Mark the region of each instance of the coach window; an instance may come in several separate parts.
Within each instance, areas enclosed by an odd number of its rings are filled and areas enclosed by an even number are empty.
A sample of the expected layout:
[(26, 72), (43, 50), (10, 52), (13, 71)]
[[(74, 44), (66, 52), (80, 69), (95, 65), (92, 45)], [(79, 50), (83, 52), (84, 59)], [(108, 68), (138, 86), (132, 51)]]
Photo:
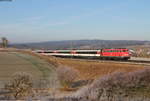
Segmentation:
[(66, 54), (71, 52), (58, 52), (61, 53), (63, 53)]
[(117, 50), (113, 50), (113, 52), (117, 52)]
[(110, 50), (105, 51), (108, 52), (110, 52)]

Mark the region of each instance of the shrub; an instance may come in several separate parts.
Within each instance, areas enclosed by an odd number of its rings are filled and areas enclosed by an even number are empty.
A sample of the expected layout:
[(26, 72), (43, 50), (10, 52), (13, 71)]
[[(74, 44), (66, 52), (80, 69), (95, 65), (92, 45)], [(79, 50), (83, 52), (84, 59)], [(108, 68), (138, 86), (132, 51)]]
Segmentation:
[(66, 67), (58, 67), (56, 71), (58, 76), (58, 80), (59, 79), (61, 84), (65, 87), (70, 87), (70, 86), (74, 80), (78, 77), (78, 71), (72, 68)]
[(90, 85), (87, 86), (83, 88), (76, 92), (73, 96), (85, 98), (92, 100), (100, 101), (105, 99), (106, 101), (110, 101), (115, 97), (121, 97), (121, 98), (129, 96), (134, 96), (139, 97), (139, 95), (141, 96), (145, 96), (145, 94), (150, 94), (150, 69), (147, 68), (147, 69), (137, 71), (128, 73), (120, 73), (120, 72), (107, 75), (96, 80)]
[(12, 93), (12, 96), (17, 99), (20, 98), (31, 95), (32, 93), (32, 87), (33, 85), (32, 80), (32, 76), (30, 74), (22, 72), (17, 72), (19, 73), (15, 73), (12, 77), (13, 77), (11, 81), (7, 84), (5, 84), (5, 89)]

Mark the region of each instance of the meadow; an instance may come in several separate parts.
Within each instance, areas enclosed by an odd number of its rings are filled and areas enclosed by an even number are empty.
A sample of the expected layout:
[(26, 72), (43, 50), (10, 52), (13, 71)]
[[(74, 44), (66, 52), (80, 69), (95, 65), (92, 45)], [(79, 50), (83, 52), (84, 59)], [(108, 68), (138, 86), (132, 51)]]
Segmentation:
[[(54, 75), (56, 75), (54, 71), (54, 66), (50, 64), (42, 59), (38, 58), (39, 57), (29, 55), (29, 54), (18, 52), (0, 52), (0, 81), (1, 87), (0, 85), (1, 89), (5, 83), (9, 81), (12, 77), (12, 75), (18, 72), (24, 72), (28, 73), (32, 75), (35, 86), (40, 87), (38, 86), (42, 87), (42, 82), (44, 82), (50, 80), (51, 80), (57, 76)], [(54, 76), (53, 77), (53, 78), (50, 77)], [(43, 86), (45, 87), (44, 84)], [(49, 84), (48, 86), (50, 86)]]
[[(123, 92), (127, 90), (128, 94), (128, 90), (132, 93), (139, 92), (140, 95), (145, 96), (145, 94), (149, 94), (149, 88), (147, 88), (150, 80), (145, 79), (149, 76), (149, 69), (145, 69), (146, 67), (142, 65), (132, 64), (123, 63), (98, 60), (99, 61), (93, 61), (77, 59), (61, 58), (49, 56), (44, 56), (39, 54), (33, 53), (30, 51), (18, 51), (12, 52), (8, 51), (6, 52), (0, 52), (0, 75), (1, 87), (0, 85), (1, 89), (5, 83), (12, 79), (12, 75), (17, 72), (21, 73), (22, 72), (28, 73), (32, 75), (34, 86), (34, 90), (35, 92), (35, 88), (45, 88), (40, 90), (42, 93), (38, 92), (34, 93), (36, 95), (32, 98), (36, 100), (36, 96), (40, 96), (43, 98), (53, 99), (55, 96), (56, 100), (60, 98), (61, 98), (65, 99), (62, 101), (74, 101), (74, 99), (83, 98), (83, 101), (93, 99), (93, 97), (99, 97), (97, 96), (93, 96), (93, 94), (97, 93), (97, 89), (104, 90), (108, 90), (107, 94), (111, 93), (109, 91), (114, 89), (114, 90)], [(77, 72), (77, 76), (73, 81), (72, 80), (68, 86), (68, 87), (61, 85), (61, 82), (63, 78), (67, 76), (68, 74), (67, 79), (71, 79), (69, 78), (74, 76), (72, 75), (76, 73), (74, 72)], [(132, 88), (134, 88), (132, 92), (130, 89)], [(58, 68), (61, 71), (57, 72)], [(113, 91), (111, 94), (115, 94)], [(105, 96), (103, 97), (107, 98), (109, 97)], [(129, 89), (123, 89), (125, 88), (129, 88)], [(123, 88), (118, 88), (118, 87), (122, 87)], [(111, 89), (106, 89), (106, 88), (110, 88)], [(112, 95), (115, 96), (119, 96), (117, 95)], [(84, 98), (88, 98), (89, 99), (84, 99)], [(59, 79), (59, 75), (60, 77), (61, 79)], [(135, 80), (135, 82), (131, 81)], [(144, 83), (144, 87), (143, 89), (143, 85)], [(61, 75), (57, 74), (60, 73)], [(70, 69), (65, 69), (68, 68)], [(66, 73), (69, 72), (71, 73)], [(122, 78), (124, 79), (119, 79)], [(145, 81), (140, 81), (143, 80)], [(117, 86), (120, 85), (122, 86)], [(54, 88), (56, 89), (51, 89)], [(81, 100), (76, 100), (79, 101)], [(118, 100), (113, 100), (116, 101)]]

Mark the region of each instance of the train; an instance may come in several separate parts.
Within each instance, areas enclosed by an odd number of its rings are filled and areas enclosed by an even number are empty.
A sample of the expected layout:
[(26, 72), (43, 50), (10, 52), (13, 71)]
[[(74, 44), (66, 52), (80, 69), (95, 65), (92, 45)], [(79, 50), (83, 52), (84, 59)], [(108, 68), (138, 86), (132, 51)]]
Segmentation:
[(51, 56), (62, 57), (80, 58), (84, 58), (99, 59), (103, 59), (118, 60), (126, 60), (130, 59), (131, 55), (129, 49), (125, 48), (106, 48), (106, 49), (90, 50), (36, 50), (33, 52), (39, 53), (43, 55)]

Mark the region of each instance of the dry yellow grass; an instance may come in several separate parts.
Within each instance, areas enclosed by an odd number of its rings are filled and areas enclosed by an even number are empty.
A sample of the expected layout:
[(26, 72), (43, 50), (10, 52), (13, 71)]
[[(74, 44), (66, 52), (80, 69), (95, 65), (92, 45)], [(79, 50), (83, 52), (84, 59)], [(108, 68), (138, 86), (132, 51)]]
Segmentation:
[(146, 68), (145, 67), (141, 65), (126, 64), (122, 63), (103, 62), (100, 61), (102, 60), (96, 61), (79, 60), (75, 60), (66, 58), (58, 58), (51, 56), (45, 56), (37, 54), (31, 53), (33, 52), (27, 52), (31, 54), (39, 57), (46, 60), (47, 61), (52, 64), (56, 66), (54, 67), (63, 66), (67, 66), (69, 68), (73, 68), (79, 71), (79, 76), (78, 80), (94, 79), (101, 76), (109, 74), (115, 72), (130, 72), (142, 69)]
[(57, 60), (61, 65), (65, 65), (69, 67), (71, 67), (78, 70), (80, 74), (80, 79), (92, 79), (105, 75), (115, 72), (131, 72), (137, 70), (145, 68), (143, 67), (145, 66), (137, 65), (126, 64), (120, 63), (105, 62), (89, 61), (84, 60), (86, 61), (75, 60), (65, 59), (59, 59), (61, 58), (57, 59)]
[(48, 62), (52, 65), (56, 67), (58, 67), (60, 65), (58, 61), (57, 62), (57, 58), (52, 56), (46, 56), (36, 53), (34, 53), (30, 51), (26, 51), (20, 50), (22, 51), (16, 51), (19, 52), (27, 54), (34, 56), (35, 56)]

